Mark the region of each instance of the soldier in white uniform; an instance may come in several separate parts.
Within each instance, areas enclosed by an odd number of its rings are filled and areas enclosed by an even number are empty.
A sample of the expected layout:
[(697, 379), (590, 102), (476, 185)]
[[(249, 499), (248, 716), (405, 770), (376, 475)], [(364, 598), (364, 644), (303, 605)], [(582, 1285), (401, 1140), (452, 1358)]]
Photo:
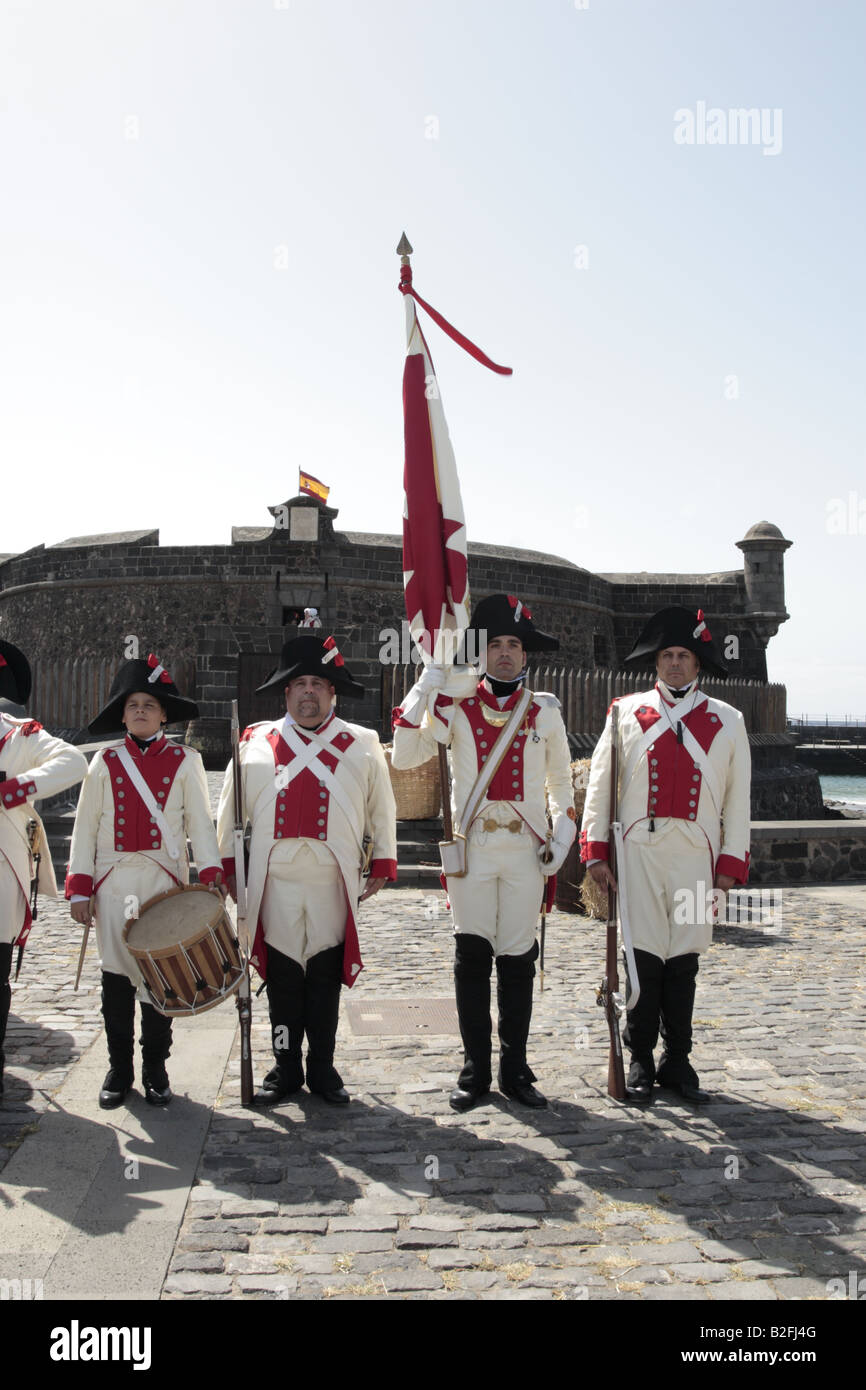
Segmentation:
[[(126, 733), (94, 755), (81, 792), (73, 833), (66, 890), (74, 920), (85, 927), (95, 920), (102, 975), (102, 1004), (110, 1066), (98, 1099), (102, 1109), (121, 1106), (134, 1081), (134, 1018), (136, 993), (141, 1000), (142, 1083), (147, 1103), (166, 1106), (172, 1097), (165, 1066), (171, 1043), (171, 1020), (150, 1005), (138, 966), (123, 940), (123, 930), (138, 907), (160, 892), (189, 882), (187, 836), (191, 841), (201, 883), (219, 885), (222, 874), (202, 759), (195, 750), (166, 740), (163, 725), (198, 718), (197, 704), (181, 696), (168, 673), (153, 655), (146, 660), (126, 660), (115, 676), (107, 705), (88, 727), (94, 737)], [(134, 773), (141, 779), (148, 796), (138, 790)]]
[[(389, 880), (396, 880), (396, 808), (385, 758), (376, 732), (338, 719), (334, 710), (336, 695), (361, 697), (364, 688), (353, 680), (332, 636), (324, 639), (306, 634), (283, 645), (279, 667), (258, 690), (284, 693), (286, 713), (282, 720), (254, 724), (243, 733), (240, 750), (245, 814), (252, 827), (248, 879), (247, 920), (255, 934), (252, 961), (266, 979), (275, 1063), (255, 1097), (259, 1104), (275, 1105), (304, 1085), (333, 1104), (346, 1104), (350, 1098), (333, 1063), (341, 984), (351, 987), (362, 966), (355, 917), (358, 902), (372, 897)], [(228, 766), (218, 813), (218, 836), (230, 893), (234, 895), (232, 766)], [(368, 886), (361, 892), (366, 849), (370, 859)], [(308, 1046), (305, 1074), (301, 1051), (305, 1033)]]
[[(31, 926), (30, 890), (34, 852), (41, 853), (39, 891), (47, 896), (58, 896), (52, 861), (41, 822), (32, 805), (34, 799), (55, 795), (80, 781), (88, 769), (84, 755), (70, 745), (47, 734), (36, 720), (17, 718), (0, 709), (0, 899), (0, 1092), (2, 1096), (5, 1055), (3, 1047), (11, 1002), (10, 972), (14, 945), (24, 946)], [(0, 698), (17, 706), (26, 705), (32, 684), (29, 665), (23, 653), (11, 643), (0, 641)], [(37, 823), (32, 852), (27, 828), (32, 819)]]
[[(717, 891), (747, 882), (750, 826), (750, 752), (742, 714), (727, 704), (705, 696), (697, 687), (701, 671), (724, 677), (727, 673), (701, 612), (674, 607), (662, 610), (649, 621), (624, 664), (641, 668), (655, 661), (658, 679), (653, 689), (616, 700), (619, 716), (619, 818), (624, 830), (623, 861), (616, 868), (624, 883), (640, 991), (623, 1036), (632, 1058), (627, 1080), (628, 1100), (648, 1104), (655, 1084), (673, 1089), (695, 1104), (709, 1101), (688, 1058), (699, 955), (710, 946)], [(581, 834), (581, 856), (600, 887), (614, 881), (607, 863), (610, 798), (611, 721), (609, 716), (592, 761)], [(665, 1052), (656, 1070), (653, 1053), (661, 1029)]]
[[(526, 653), (558, 649), (558, 640), (536, 629), (527, 608), (515, 596), (495, 595), (479, 603), (472, 617), (484, 671), (484, 678), (430, 665), (394, 716), (393, 764), (397, 768), (413, 768), (435, 755), (438, 742), (451, 747), (455, 830), (467, 838), (466, 877), (446, 877), (455, 930), (455, 990), (465, 1061), (449, 1103), (456, 1111), (470, 1110), (489, 1090), (492, 1081), (490, 995), (491, 964), (496, 960), (500, 1053), (498, 1085), (505, 1095), (533, 1108), (546, 1106), (526, 1058), (537, 944), (534, 936), (546, 880), (556, 873), (576, 835), (568, 744), (558, 701), (550, 694), (525, 692)], [(480, 799), (471, 796), (490, 758), (499, 765)], [(510, 716), (524, 705), (518, 723), (508, 730)], [(552, 820), (552, 837), (548, 825), (546, 795)]]

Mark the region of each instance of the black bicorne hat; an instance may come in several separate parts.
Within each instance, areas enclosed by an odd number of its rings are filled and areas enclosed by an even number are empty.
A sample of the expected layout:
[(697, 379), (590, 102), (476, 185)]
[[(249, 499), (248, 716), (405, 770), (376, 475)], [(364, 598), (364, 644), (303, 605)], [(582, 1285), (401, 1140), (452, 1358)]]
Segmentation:
[(728, 676), (727, 669), (712, 638), (702, 610), (695, 613), (683, 607), (668, 607), (656, 613), (649, 619), (630, 653), (624, 659), (623, 666), (644, 667), (654, 664), (656, 655), (662, 649), (675, 646), (685, 648), (697, 656), (702, 670), (721, 678)]
[(185, 722), (200, 717), (197, 704), (181, 695), (168, 672), (151, 653), (146, 660), (126, 660), (118, 670), (112, 683), (108, 702), (88, 726), (88, 732), (97, 737), (124, 733), (123, 713), (126, 700), (133, 694), (145, 693), (154, 696), (166, 710), (166, 723)]
[(22, 706), (26, 704), (32, 685), (32, 677), (29, 664), (23, 653), (10, 642), (0, 641), (0, 697)]
[(338, 694), (354, 698), (362, 698), (366, 689), (353, 679), (332, 635), (324, 639), (310, 635), (304, 635), (293, 639), (284, 644), (281, 650), (279, 665), (256, 691), (256, 695), (274, 689), (282, 689), (296, 678), (307, 675), (318, 677), (330, 683)]
[(536, 628), (529, 610), (515, 595), (497, 594), (481, 600), (476, 606), (471, 618), (470, 629), (475, 635), (476, 649), (482, 640), (482, 633), (487, 643), (501, 636), (515, 636), (521, 641), (525, 652), (556, 651), (559, 647), (559, 640)]

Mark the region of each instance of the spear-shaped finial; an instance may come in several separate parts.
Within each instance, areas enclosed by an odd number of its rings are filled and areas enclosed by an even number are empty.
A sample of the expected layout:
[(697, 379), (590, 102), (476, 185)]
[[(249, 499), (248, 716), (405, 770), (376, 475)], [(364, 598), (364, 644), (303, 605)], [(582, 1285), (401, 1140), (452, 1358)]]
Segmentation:
[(404, 231), (395, 252), (401, 256), (401, 264), (405, 265), (409, 265), (409, 257), (412, 253), (413, 249)]

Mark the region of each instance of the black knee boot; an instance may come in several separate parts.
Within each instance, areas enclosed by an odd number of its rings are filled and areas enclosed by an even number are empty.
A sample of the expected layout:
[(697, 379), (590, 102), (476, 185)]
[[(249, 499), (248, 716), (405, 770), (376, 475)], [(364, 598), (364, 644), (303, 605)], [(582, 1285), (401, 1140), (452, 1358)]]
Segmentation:
[(109, 1059), (109, 1070), (99, 1096), (100, 1108), (115, 1108), (122, 1103), (134, 1080), (134, 1030), (135, 988), (125, 975), (102, 971), (102, 1011), (105, 1027)]
[(342, 977), (344, 946), (340, 944), (319, 953), (308, 960), (306, 965), (304, 1019), (308, 1045), (306, 1064), (306, 1078), (309, 1090), (337, 1103), (345, 1103), (349, 1099), (340, 1076), (333, 1064)]
[(260, 1103), (273, 1103), (301, 1089), (304, 1083), (302, 1052), (305, 1012), (305, 979), (303, 965), (269, 945), (267, 968), (267, 992), (275, 1066), (264, 1079), (261, 1091), (256, 1098)]
[(659, 1065), (657, 1076), (659, 1085), (677, 1090), (688, 1099), (700, 1101), (711, 1098), (700, 1090), (698, 1075), (688, 1060), (692, 1044), (692, 1020), (699, 960), (698, 953), (690, 953), (669, 959), (665, 965), (661, 1011), (661, 1031), (664, 1043), (664, 1052)]
[(458, 1078), (458, 1090), (472, 1096), (472, 1102), (489, 1090), (491, 1082), (491, 1048), (492, 1028), (490, 1012), (490, 981), (493, 957), (493, 947), (485, 938), (460, 932), (456, 934), (454, 973), (456, 1001), (460, 1031), (464, 1049), (464, 1064)]
[(11, 1004), (11, 992), (10, 977), (13, 948), (13, 943), (0, 944), (0, 1097), (3, 1093), (4, 1085), (3, 1079), (5, 1060), (4, 1044), (8, 1020)]
[(151, 1004), (141, 1003), (141, 1035), (139, 1040), (142, 1050), (142, 1081), (146, 1102), (156, 1105), (168, 1105), (172, 1095), (166, 1070), (165, 1063), (170, 1053), (172, 1038), (172, 1020), (159, 1012)]
[(539, 953), (538, 943), (534, 942), (530, 951), (518, 956), (500, 955), (496, 961), (497, 975), (498, 1023), (500, 1045), (499, 1086), (503, 1093), (525, 1104), (538, 1108), (546, 1105), (546, 1099), (530, 1084), (536, 1079), (527, 1062), (526, 1051), (532, 1012), (533, 983), (535, 974), (535, 962)]
[(665, 963), (652, 953), (637, 949), (634, 953), (640, 991), (637, 1003), (627, 1014), (627, 1023), (622, 1035), (623, 1042), (632, 1055), (627, 1079), (627, 1088), (631, 1100), (650, 1100), (656, 1073), (653, 1052), (658, 1040)]

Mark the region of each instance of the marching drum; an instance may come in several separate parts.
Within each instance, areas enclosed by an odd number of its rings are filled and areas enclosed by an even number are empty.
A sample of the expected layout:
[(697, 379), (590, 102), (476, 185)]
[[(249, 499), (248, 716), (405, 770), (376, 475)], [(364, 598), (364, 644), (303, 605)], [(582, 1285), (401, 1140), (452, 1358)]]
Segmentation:
[(124, 926), (123, 937), (141, 972), (153, 1006), (169, 1018), (190, 1016), (206, 1011), (237, 991), (244, 973), (233, 925), (225, 909), (222, 897), (203, 884), (173, 888), (150, 899), (141, 907), (139, 917)]

